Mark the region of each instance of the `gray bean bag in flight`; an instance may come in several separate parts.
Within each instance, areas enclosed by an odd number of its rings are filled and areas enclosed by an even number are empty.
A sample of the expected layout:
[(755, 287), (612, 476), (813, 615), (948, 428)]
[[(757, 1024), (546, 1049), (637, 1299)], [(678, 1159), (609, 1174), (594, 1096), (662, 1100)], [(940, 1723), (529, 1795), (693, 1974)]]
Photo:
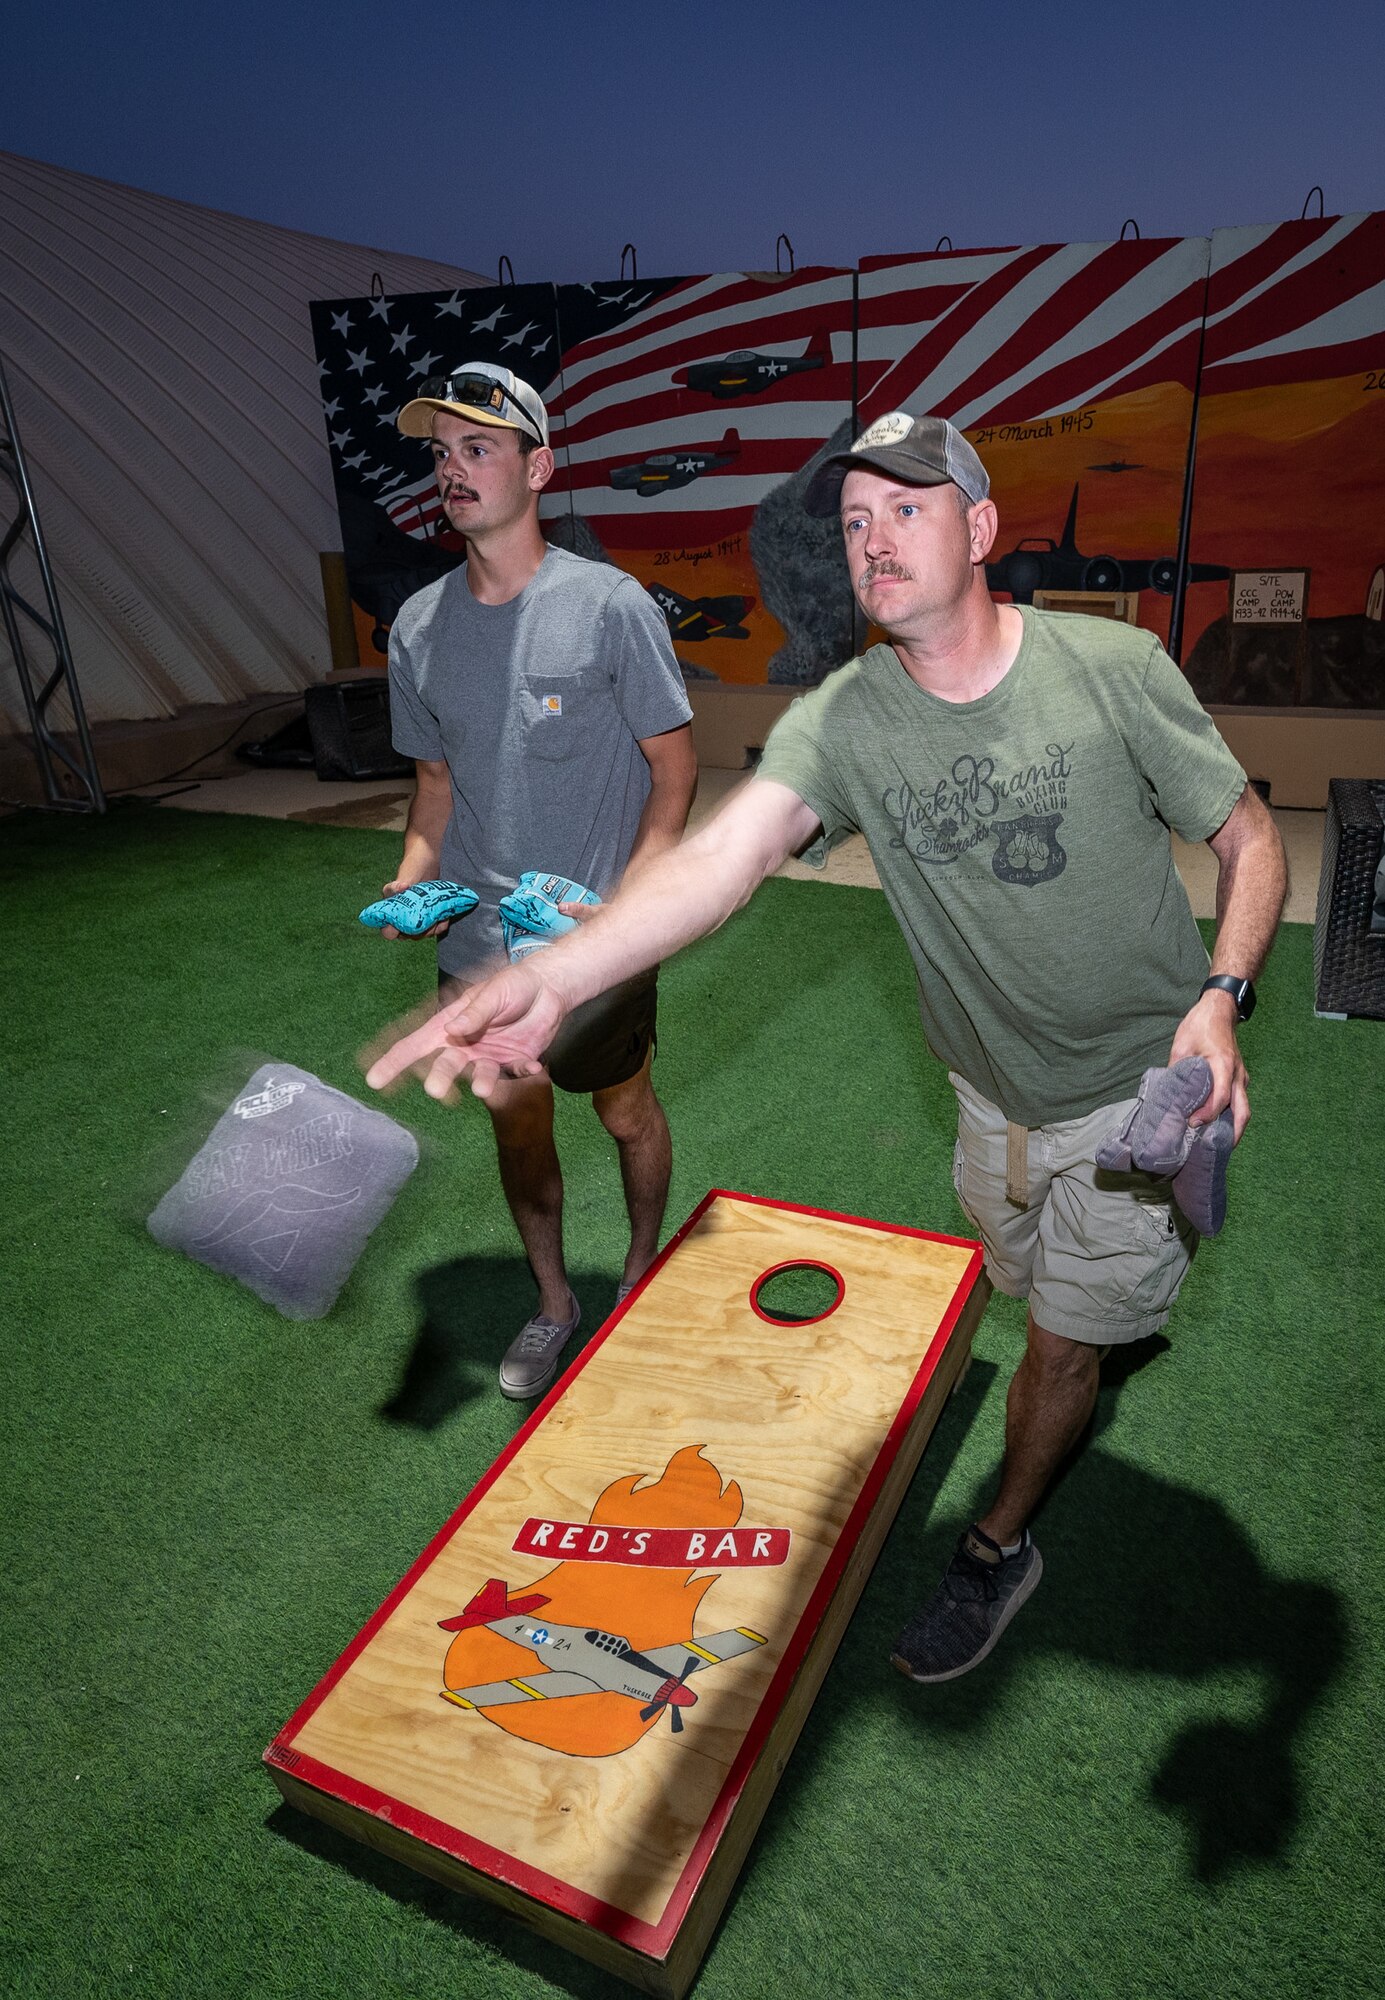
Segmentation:
[(418, 1146), (412, 1134), (385, 1115), (287, 1063), (260, 1067), (220, 1118), (187, 1168), (147, 1219), (154, 1240), (238, 1279), (289, 1318), (314, 1319), (327, 1314), (369, 1238), (418, 1162)]

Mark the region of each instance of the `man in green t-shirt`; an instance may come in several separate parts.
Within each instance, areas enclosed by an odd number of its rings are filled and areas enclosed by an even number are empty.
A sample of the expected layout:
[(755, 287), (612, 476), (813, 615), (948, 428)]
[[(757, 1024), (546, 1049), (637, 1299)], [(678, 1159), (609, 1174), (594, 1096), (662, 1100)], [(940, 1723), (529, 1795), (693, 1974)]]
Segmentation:
[[(446, 1096), (464, 1071), (483, 1097), (502, 1075), (531, 1074), (570, 1009), (721, 924), (787, 856), (861, 831), (915, 961), (925, 1036), (948, 1068), (960, 1103), (954, 1174), (959, 1200), (983, 1239), (992, 1282), (1029, 1302), (1027, 1348), (1009, 1387), (1002, 1477), (990, 1509), (965, 1531), (940, 1586), (899, 1638), (894, 1663), (918, 1681), (950, 1680), (983, 1659), (1040, 1578), (1042, 1562), (1026, 1526), (1054, 1471), (1091, 1418), (1102, 1349), (1147, 1336), (1166, 1321), (1197, 1239), (1160, 1180), (1097, 1171), (1095, 1148), (1126, 1121), (1143, 1069), (1201, 1055), (1214, 1081), (1197, 1123), (1231, 1109), (1238, 1140), (1250, 1113), (1236, 1034), (1278, 921), (1286, 883), (1283, 850), (1271, 818), (1174, 664), (1148, 633), (1113, 623), (994, 603), (984, 575), (998, 520), (981, 460), (951, 423), (892, 412), (815, 472), (804, 499), (810, 514), (840, 514), (852, 584), (864, 613), (889, 636), (792, 706), (772, 733), (756, 775), (703, 827), (552, 949), (487, 981), (381, 1058), (368, 1077), (375, 1086), (417, 1063), (433, 1096)], [(1171, 855), (1170, 829), (1211, 846), (1218, 863), (1218, 932), (1211, 970)]]

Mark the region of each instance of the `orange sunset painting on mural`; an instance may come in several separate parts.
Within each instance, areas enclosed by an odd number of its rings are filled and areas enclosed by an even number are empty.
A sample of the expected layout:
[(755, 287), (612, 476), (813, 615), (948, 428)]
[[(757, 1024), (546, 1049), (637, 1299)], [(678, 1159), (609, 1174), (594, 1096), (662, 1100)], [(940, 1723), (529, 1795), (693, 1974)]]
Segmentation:
[[(682, 1683), (688, 1672), (764, 1644), (763, 1636), (740, 1627), (716, 1653), (700, 1648), (693, 1632), (698, 1611), (718, 1574), (696, 1575), (698, 1560), (683, 1568), (653, 1567), (644, 1549), (654, 1536), (637, 1532), (623, 1539), (634, 1552), (627, 1558), (569, 1559), (518, 1587), (489, 1579), (464, 1613), (439, 1623), (455, 1632), (443, 1662), (443, 1695), (515, 1736), (574, 1756), (605, 1756), (628, 1750), (670, 1710), (675, 1730), (682, 1730), (681, 1709), (697, 1699)], [(743, 1513), (740, 1485), (723, 1479), (696, 1444), (674, 1452), (660, 1478), (646, 1485), (643, 1472), (619, 1477), (602, 1491), (588, 1517), (593, 1531), (692, 1531), (679, 1546), (713, 1560), (718, 1542), (763, 1546), (782, 1538), (768, 1533), (731, 1535)], [(644, 1698), (597, 1685), (553, 1699), (543, 1696), (543, 1681), (570, 1683), (576, 1676), (563, 1670), (598, 1646), (619, 1662), (622, 1644), (645, 1678)], [(588, 1533), (584, 1546), (606, 1549), (610, 1537)], [(545, 1546), (544, 1524), (529, 1523), (537, 1546)], [(569, 1548), (583, 1533), (574, 1525), (564, 1530)], [(651, 1651), (661, 1656), (658, 1671), (645, 1671)], [(503, 1698), (488, 1704), (486, 1690)]]

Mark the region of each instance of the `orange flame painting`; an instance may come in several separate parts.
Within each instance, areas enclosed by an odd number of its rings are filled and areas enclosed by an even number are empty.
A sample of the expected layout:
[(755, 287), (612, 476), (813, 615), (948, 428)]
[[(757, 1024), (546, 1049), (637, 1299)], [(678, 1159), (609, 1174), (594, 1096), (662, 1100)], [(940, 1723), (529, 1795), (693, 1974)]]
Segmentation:
[[(746, 1628), (718, 1636), (717, 1650), (707, 1652), (694, 1637), (695, 1614), (719, 1576), (694, 1571), (572, 1559), (514, 1590), (490, 1578), (461, 1615), (439, 1622), (454, 1634), (443, 1661), (443, 1696), (515, 1736), (577, 1757), (607, 1756), (628, 1750), (668, 1714), (676, 1732), (698, 1697), (684, 1683), (690, 1673), (766, 1643)], [(619, 1529), (734, 1528), (743, 1511), (743, 1493), (702, 1456), (703, 1446), (689, 1445), (674, 1453), (659, 1479), (642, 1486), (643, 1472), (620, 1477), (604, 1489), (590, 1512), (590, 1524)], [(607, 1672), (615, 1685), (593, 1684), (589, 1674)], [(543, 1692), (548, 1678), (562, 1699)], [(573, 1671), (588, 1668), (586, 1681)]]

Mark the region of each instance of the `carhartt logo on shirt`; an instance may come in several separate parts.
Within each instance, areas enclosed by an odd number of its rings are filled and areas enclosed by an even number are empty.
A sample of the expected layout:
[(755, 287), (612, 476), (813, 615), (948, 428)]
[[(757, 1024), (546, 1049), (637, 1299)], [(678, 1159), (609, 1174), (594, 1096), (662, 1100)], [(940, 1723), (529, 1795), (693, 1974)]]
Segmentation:
[(542, 697), (541, 704), (542, 714), (560, 716), (562, 712), (562, 699), (560, 695), (552, 694)]

